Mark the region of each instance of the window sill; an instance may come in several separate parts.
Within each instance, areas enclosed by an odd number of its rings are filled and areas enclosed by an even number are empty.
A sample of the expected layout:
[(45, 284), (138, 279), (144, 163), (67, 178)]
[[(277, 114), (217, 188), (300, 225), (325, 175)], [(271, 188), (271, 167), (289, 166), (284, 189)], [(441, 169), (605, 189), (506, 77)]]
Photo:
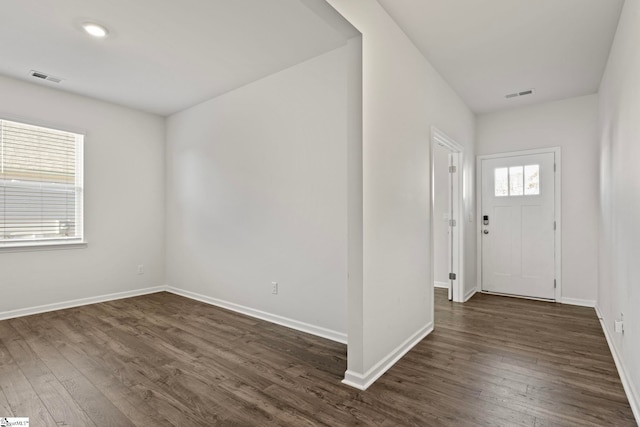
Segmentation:
[(15, 244), (0, 244), (0, 253), (5, 252), (24, 252), (39, 251), (58, 250), (79, 249), (83, 249), (88, 246), (88, 242), (84, 241), (74, 241), (68, 242), (57, 241), (53, 242), (35, 242)]

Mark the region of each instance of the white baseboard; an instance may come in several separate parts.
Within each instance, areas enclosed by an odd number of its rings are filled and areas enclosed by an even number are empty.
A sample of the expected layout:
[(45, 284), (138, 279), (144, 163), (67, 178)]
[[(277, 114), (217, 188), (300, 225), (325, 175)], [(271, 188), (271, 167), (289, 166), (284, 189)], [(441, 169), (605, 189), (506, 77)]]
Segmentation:
[(302, 322), (243, 306), (169, 286), (153, 287), (104, 295), (61, 302), (15, 310), (0, 312), (0, 320), (3, 320), (70, 308), (104, 302), (165, 291), (227, 309), (284, 326), (345, 344), (347, 343), (347, 335), (342, 333)]
[[(587, 300), (563, 297), (562, 299), (555, 301), (557, 303), (594, 308), (595, 306), (595, 300)], [(482, 293), (493, 295), (503, 296), (517, 298), (532, 300), (550, 302), (554, 302), (554, 300), (547, 299), (541, 298), (518, 295), (505, 294), (496, 292), (486, 291), (482, 291)]]
[(472, 288), (466, 293), (464, 297), (463, 302), (466, 302), (477, 293), (477, 289), (476, 288)]
[(378, 379), (417, 344), (429, 334), (433, 331), (434, 327), (433, 322), (431, 322), (416, 332), (365, 373), (364, 375), (351, 371), (347, 370), (342, 383), (361, 390), (365, 390)]
[(58, 310), (115, 300), (165, 291), (166, 286), (153, 287), (104, 295), (73, 300), (50, 304), (27, 308), (8, 311), (0, 312), (0, 320), (4, 320)]
[(596, 302), (593, 300), (587, 300), (563, 297), (559, 302), (563, 304), (579, 306), (587, 307), (591, 307), (592, 308), (596, 306)]
[(606, 325), (601, 311), (597, 305), (595, 305), (595, 309), (611, 352), (623, 386), (625, 392), (637, 423), (640, 426), (640, 397), (629, 377), (622, 360)]
[(439, 288), (444, 288), (448, 289), (450, 286), (451, 285), (447, 282), (444, 282), (434, 281), (434, 287)]
[(174, 287), (168, 286), (165, 290), (171, 293), (236, 312), (249, 316), (277, 324), (334, 341), (346, 344), (348, 339), (346, 334), (324, 328), (266, 312), (237, 304)]

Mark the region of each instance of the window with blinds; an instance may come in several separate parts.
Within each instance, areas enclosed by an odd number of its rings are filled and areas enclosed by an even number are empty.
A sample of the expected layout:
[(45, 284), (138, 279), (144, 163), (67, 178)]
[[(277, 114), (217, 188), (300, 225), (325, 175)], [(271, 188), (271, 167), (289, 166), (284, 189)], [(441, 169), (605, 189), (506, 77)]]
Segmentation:
[(81, 242), (83, 238), (83, 175), (83, 135), (5, 120), (0, 120), (0, 248), (4, 246), (28, 246), (49, 243), (66, 243)]

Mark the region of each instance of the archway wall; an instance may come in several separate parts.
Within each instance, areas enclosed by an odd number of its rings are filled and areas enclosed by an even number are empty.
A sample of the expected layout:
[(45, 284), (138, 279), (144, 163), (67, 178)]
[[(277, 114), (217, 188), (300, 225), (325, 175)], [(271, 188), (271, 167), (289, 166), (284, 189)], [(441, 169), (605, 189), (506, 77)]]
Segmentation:
[[(466, 155), (464, 173), (467, 192), (465, 202), (465, 227), (469, 227), (470, 244), (465, 255), (470, 265), (465, 266), (466, 278), (475, 279), (475, 252), (473, 210), (474, 115), (376, 1), (326, 0), (362, 33), (362, 247), (361, 273), (358, 263), (349, 263), (348, 304), (348, 367), (344, 383), (365, 389), (433, 329), (432, 273), (429, 266), (431, 241), (429, 216), (430, 190), (429, 162), (430, 126), (435, 125), (464, 146)], [(358, 242), (349, 241), (350, 248), (357, 248)], [(361, 274), (361, 280), (350, 279)], [(467, 287), (476, 288), (474, 282)]]

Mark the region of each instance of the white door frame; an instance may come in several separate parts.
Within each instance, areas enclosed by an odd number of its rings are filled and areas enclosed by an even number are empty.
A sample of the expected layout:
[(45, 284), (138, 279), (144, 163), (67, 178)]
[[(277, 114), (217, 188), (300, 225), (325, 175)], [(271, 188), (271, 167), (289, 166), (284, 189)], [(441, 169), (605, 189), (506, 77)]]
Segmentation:
[(433, 288), (434, 284), (434, 268), (435, 264), (434, 247), (434, 206), (435, 198), (434, 175), (434, 150), (436, 145), (442, 146), (449, 150), (454, 157), (454, 164), (458, 165), (457, 173), (454, 174), (453, 193), (451, 196), (457, 195), (453, 201), (454, 211), (451, 219), (455, 220), (458, 238), (453, 240), (452, 251), (453, 264), (451, 273), (456, 274), (456, 279), (452, 281), (451, 295), (454, 302), (464, 302), (464, 258), (463, 254), (464, 242), (464, 221), (463, 208), (464, 204), (463, 195), (463, 171), (464, 151), (463, 147), (437, 128), (433, 126), (431, 127), (430, 162), (430, 175), (431, 179), (430, 194), (430, 232), (431, 276), (430, 287)]
[(555, 158), (554, 171), (554, 190), (555, 196), (554, 201), (555, 205), (554, 210), (556, 225), (554, 245), (555, 247), (555, 278), (556, 282), (555, 297), (555, 302), (562, 302), (562, 251), (561, 190), (561, 147), (551, 147), (548, 148), (509, 152), (477, 156), (476, 163), (476, 191), (478, 203), (477, 204), (477, 232), (479, 237), (477, 240), (477, 291), (482, 293), (482, 220), (482, 160), (527, 155), (553, 153)]

